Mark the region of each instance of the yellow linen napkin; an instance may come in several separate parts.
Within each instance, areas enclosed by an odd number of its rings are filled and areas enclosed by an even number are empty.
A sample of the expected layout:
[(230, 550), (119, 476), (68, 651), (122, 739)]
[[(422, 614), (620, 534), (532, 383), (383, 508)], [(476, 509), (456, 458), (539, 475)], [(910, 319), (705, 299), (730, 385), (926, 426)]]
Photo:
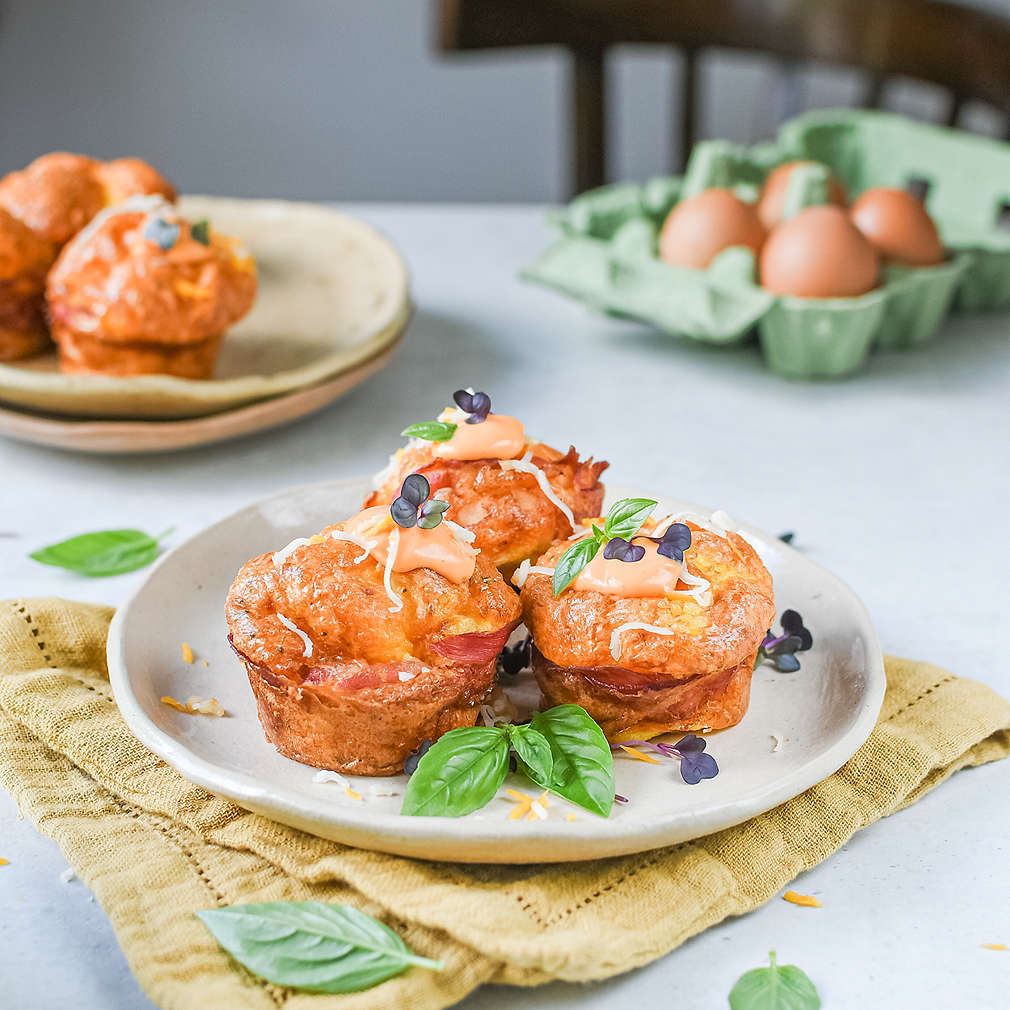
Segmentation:
[[(928, 664), (888, 657), (888, 689), (879, 721), (869, 740), (839, 772), (796, 798), (743, 824), (689, 843), (637, 855), (567, 865), (473, 866), (419, 861), (350, 848), (279, 825), (189, 783), (131, 736), (112, 698), (104, 660), (110, 608), (53, 599), (0, 601), (0, 782), (39, 829), (54, 839), (108, 914), (133, 971), (152, 999), (167, 1010), (225, 1006), (233, 1010), (427, 1010), (451, 1005), (484, 981), (531, 985), (554, 979), (597, 980), (646, 964), (724, 917), (744, 913), (772, 897), (799, 873), (834, 853), (856, 830), (913, 802), (956, 770), (1010, 754), (1010, 705), (989, 688)], [(230, 960), (194, 914), (196, 910), (247, 902), (307, 899), (349, 903), (386, 921), (417, 953), (446, 961), (442, 974), (415, 968), (365, 993), (340, 996), (302, 993), (266, 984)]]

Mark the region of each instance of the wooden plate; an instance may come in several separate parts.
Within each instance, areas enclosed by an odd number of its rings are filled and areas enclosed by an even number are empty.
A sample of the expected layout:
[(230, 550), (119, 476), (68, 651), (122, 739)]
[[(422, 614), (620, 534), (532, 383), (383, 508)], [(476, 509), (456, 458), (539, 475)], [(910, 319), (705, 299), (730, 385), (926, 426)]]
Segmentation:
[(60, 374), (55, 352), (0, 367), (0, 406), (55, 415), (109, 419), (182, 419), (212, 415), (312, 387), (371, 362), (395, 341), (409, 312), (409, 276), (402, 257), (387, 239), (365, 223), (319, 204), (187, 196), (178, 202), (181, 213), (193, 220), (208, 218), (219, 231), (239, 237), (258, 261), (259, 289), (254, 310), (226, 335), (214, 378), (204, 381), (157, 375), (122, 377)]
[[(339, 398), (385, 366), (395, 352), (395, 342), (377, 355), (335, 377), (297, 391), (210, 416), (175, 421), (73, 420), (52, 416), (40, 416), (0, 408), (0, 434), (21, 441), (87, 453), (150, 453), (171, 451), (223, 441), (284, 424), (318, 410)], [(406, 324), (406, 316), (391, 339), (397, 342)]]

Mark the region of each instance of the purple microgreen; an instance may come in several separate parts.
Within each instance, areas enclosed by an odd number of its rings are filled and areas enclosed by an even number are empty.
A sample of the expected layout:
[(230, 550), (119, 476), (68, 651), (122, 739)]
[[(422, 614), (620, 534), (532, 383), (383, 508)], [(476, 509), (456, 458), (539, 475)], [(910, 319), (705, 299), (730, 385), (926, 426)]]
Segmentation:
[(778, 539), (783, 542), (787, 544), (792, 544), (795, 536), (795, 531), (786, 531), (778, 535)]
[(472, 393), (464, 389), (458, 389), (453, 394), (453, 399), (459, 409), (469, 414), (466, 423), (472, 424), (481, 423), (485, 421), (490, 411), (491, 405), (490, 397), (484, 392), (478, 392)]
[(804, 625), (801, 615), (795, 610), (787, 609), (780, 615), (780, 624), (783, 630), (790, 635), (799, 637), (801, 642), (796, 651), (807, 651), (812, 647), (813, 641), (811, 633)]
[(422, 474), (412, 473), (405, 478), (401, 487), (400, 496), (415, 507), (419, 506), (428, 499), (431, 491), (429, 482)]
[(794, 653), (810, 650), (813, 643), (812, 633), (805, 627), (801, 616), (796, 610), (786, 609), (780, 616), (782, 634), (777, 634), (770, 629), (759, 647), (754, 669), (766, 660), (770, 660), (778, 671), (790, 673), (800, 670), (800, 663)]
[(177, 223), (169, 222), (159, 216), (149, 222), (144, 231), (144, 237), (158, 245), (163, 252), (167, 252), (175, 245), (180, 233), (180, 227)]
[[(577, 541), (562, 554), (555, 566), (553, 581), (554, 596), (558, 597), (596, 556), (602, 548), (617, 539), (627, 547), (616, 546), (613, 550), (619, 552), (621, 561), (638, 561), (644, 556), (644, 549), (630, 543), (658, 503), (650, 499), (619, 499), (611, 506), (602, 529), (596, 524), (592, 524), (592, 535)], [(617, 557), (616, 552), (609, 555), (605, 551), (605, 558)]]
[(685, 523), (673, 523), (666, 529), (661, 537), (650, 537), (649, 539), (658, 544), (657, 553), (672, 560), (683, 562), (685, 551), (690, 548), (692, 541), (691, 529)]
[(449, 507), (449, 503), (439, 499), (429, 499), (430, 484), (422, 474), (412, 473), (404, 479), (400, 494), (391, 504), (390, 513), (395, 523), (402, 528), (410, 528), (416, 525), (423, 529), (433, 529), (441, 523), (445, 512)]
[(604, 558), (608, 560), (617, 560), (630, 563), (640, 561), (645, 555), (645, 548), (640, 545), (634, 544), (620, 537), (614, 537), (606, 543), (604, 550)]
[(628, 798), (616, 793), (615, 794), (614, 798), (616, 802), (623, 804), (627, 804), (630, 800)]
[(660, 754), (665, 757), (678, 759), (680, 763), (680, 774), (686, 784), (694, 785), (705, 779), (715, 778), (719, 771), (718, 764), (712, 756), (705, 753), (707, 742), (704, 738), (692, 733), (687, 733), (676, 744), (639, 740), (628, 740), (610, 745), (613, 751), (617, 751), (624, 747), (644, 747)]
[(673, 747), (682, 755), (690, 753), (700, 753), (706, 749), (707, 742), (704, 738), (692, 733), (688, 733), (681, 738)]
[(506, 646), (498, 658), (498, 667), (502, 673), (508, 676), (515, 676), (530, 665), (531, 659), (531, 639), (528, 635), (521, 641), (512, 646)]
[(201, 219), (191, 225), (190, 230), (191, 237), (197, 242), (205, 246), (210, 246), (210, 225), (208, 219)]
[(401, 436), (416, 438), (426, 441), (441, 443), (450, 440), (458, 427), (455, 423), (437, 422), (423, 422), (409, 426), (401, 432)]
[(449, 507), (449, 502), (439, 499), (430, 499), (422, 504), (417, 522), (420, 529), (435, 529), (442, 521), (445, 513)]
[(683, 754), (680, 764), (680, 772), (684, 782), (690, 785), (695, 785), (704, 779), (714, 778), (719, 772), (718, 764), (710, 754), (699, 752)]
[(409, 778), (416, 770), (419, 762), (432, 746), (433, 742), (431, 739), (425, 739), (415, 751), (408, 755), (404, 762), (404, 772)]

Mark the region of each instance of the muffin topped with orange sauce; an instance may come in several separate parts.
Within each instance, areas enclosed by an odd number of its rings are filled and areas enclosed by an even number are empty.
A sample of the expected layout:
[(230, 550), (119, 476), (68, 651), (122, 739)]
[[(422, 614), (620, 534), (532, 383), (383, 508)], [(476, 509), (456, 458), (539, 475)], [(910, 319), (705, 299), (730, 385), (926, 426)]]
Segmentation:
[(257, 285), (255, 262), (236, 239), (214, 232), (206, 221), (189, 223), (159, 196), (134, 198), (102, 212), (64, 248), (48, 277), (47, 294), (53, 337), (57, 341), (63, 371), (129, 375), (164, 373), (189, 378), (210, 378), (224, 332), (247, 313), (253, 304)]
[(408, 475), (392, 506), (370, 508), (311, 537), (298, 539), (275, 553), (256, 556), (241, 569), (229, 593), (226, 610), (232, 646), (245, 664), (265, 733), (281, 753), (310, 765), (366, 775), (395, 774), (412, 751), (452, 729), (473, 724), (494, 679), (496, 658), (519, 620), (519, 601), (491, 562), (473, 546), (471, 533), (445, 518), (446, 502), (430, 498), (430, 488), (423, 476)]
[(546, 705), (577, 703), (589, 712), (611, 740), (646, 738), (670, 731), (722, 729), (737, 723), (747, 711), (751, 676), (759, 647), (776, 612), (771, 577), (749, 542), (713, 518), (670, 516), (655, 524), (648, 517), (657, 502), (649, 499), (624, 499), (577, 537), (552, 546), (533, 566), (523, 565), (517, 572), (525, 621), (532, 637), (534, 670)]
[(456, 406), (444, 409), (437, 422), (416, 424), (403, 431), (412, 441), (394, 454), (387, 469), (377, 477), (377, 489), (366, 501), (367, 506), (391, 502), (407, 472), (424, 474), (436, 496), (452, 505), (454, 517), (475, 534), (475, 545), (508, 577), (522, 561), (539, 556), (555, 541), (568, 536), (584, 517), (598, 515), (605, 490), (598, 477), (609, 464), (580, 458), (573, 445), (566, 454), (528, 437), (520, 419), (491, 411), (490, 397), (484, 392), (458, 390), (452, 395)]

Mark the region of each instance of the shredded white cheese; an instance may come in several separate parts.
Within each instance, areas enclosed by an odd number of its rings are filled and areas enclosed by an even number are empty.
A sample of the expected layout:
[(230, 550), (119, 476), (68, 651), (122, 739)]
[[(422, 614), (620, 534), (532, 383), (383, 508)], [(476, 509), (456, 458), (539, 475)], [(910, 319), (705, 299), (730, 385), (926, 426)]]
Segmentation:
[(659, 635), (670, 636), (675, 632), (671, 629), (653, 625), (643, 622), (628, 622), (615, 628), (610, 638), (610, 651), (615, 661), (620, 660), (622, 652), (621, 634), (625, 631), (634, 629), (648, 631)]
[(369, 788), (369, 795), (376, 797), (394, 797), (399, 795), (398, 791), (390, 789), (387, 787), (375, 785), (371, 785)]
[(66, 869), (61, 872), (59, 876), (62, 883), (67, 884), (78, 877), (73, 867), (68, 866)]
[(272, 558), (273, 564), (277, 567), (281, 567), (290, 555), (301, 546), (309, 545), (311, 541), (307, 538), (296, 538), (283, 548), (273, 554)]
[(534, 566), (528, 559), (524, 559), (513, 574), (511, 581), (521, 590), (530, 574), (541, 574), (549, 576), (553, 576), (554, 572), (554, 568), (549, 568), (542, 566)]
[(540, 800), (536, 798), (530, 805), (530, 813), (539, 819), (544, 820), (548, 818), (548, 812)]
[(391, 576), (400, 540), (399, 530), (395, 529), (390, 533), (388, 545), (388, 553), (383, 575), (384, 588), (393, 604), (389, 609), (390, 613), (400, 612), (403, 608), (403, 602), (394, 591), (391, 584)]
[(783, 741), (782, 737), (777, 734), (771, 734), (771, 738), (774, 744), (772, 748), (772, 753), (776, 753), (781, 750)]
[(400, 682), (408, 682), (412, 680), (417, 675), (410, 671), (400, 671), (398, 674), (398, 678)]
[(355, 565), (359, 564), (366, 559), (377, 544), (377, 540), (366, 540), (354, 534), (342, 531), (331, 531), (328, 535), (330, 539), (338, 541), (347, 541), (356, 545), (361, 548), (363, 553), (352, 562)]
[[(468, 546), (472, 545), (477, 535), (472, 531), (448, 519), (444, 519), (443, 521), (453, 534), (456, 540), (463, 544)], [(479, 549), (474, 552), (479, 554)]]
[(571, 510), (555, 493), (551, 487), (545, 473), (531, 462), (532, 452), (528, 451), (520, 460), (499, 460), (500, 467), (505, 471), (516, 470), (529, 473), (534, 476), (542, 492), (562, 513), (575, 530), (576, 522)]
[(707, 607), (711, 605), (711, 583), (702, 577), (691, 574), (688, 570), (685, 562), (682, 566), (679, 579), (692, 587), (688, 590), (676, 590), (667, 594), (669, 596), (688, 596), (694, 598), (700, 607)]
[(291, 620), (278, 612), (277, 616), (280, 623), (293, 632), (302, 640), (304, 645), (303, 654), (304, 657), (312, 657), (314, 649), (313, 644), (308, 635), (297, 627)]
[(320, 770), (313, 775), (312, 782), (320, 784), (329, 783), (334, 783), (344, 788), (349, 788), (350, 784), (346, 778), (337, 772), (329, 770)]

